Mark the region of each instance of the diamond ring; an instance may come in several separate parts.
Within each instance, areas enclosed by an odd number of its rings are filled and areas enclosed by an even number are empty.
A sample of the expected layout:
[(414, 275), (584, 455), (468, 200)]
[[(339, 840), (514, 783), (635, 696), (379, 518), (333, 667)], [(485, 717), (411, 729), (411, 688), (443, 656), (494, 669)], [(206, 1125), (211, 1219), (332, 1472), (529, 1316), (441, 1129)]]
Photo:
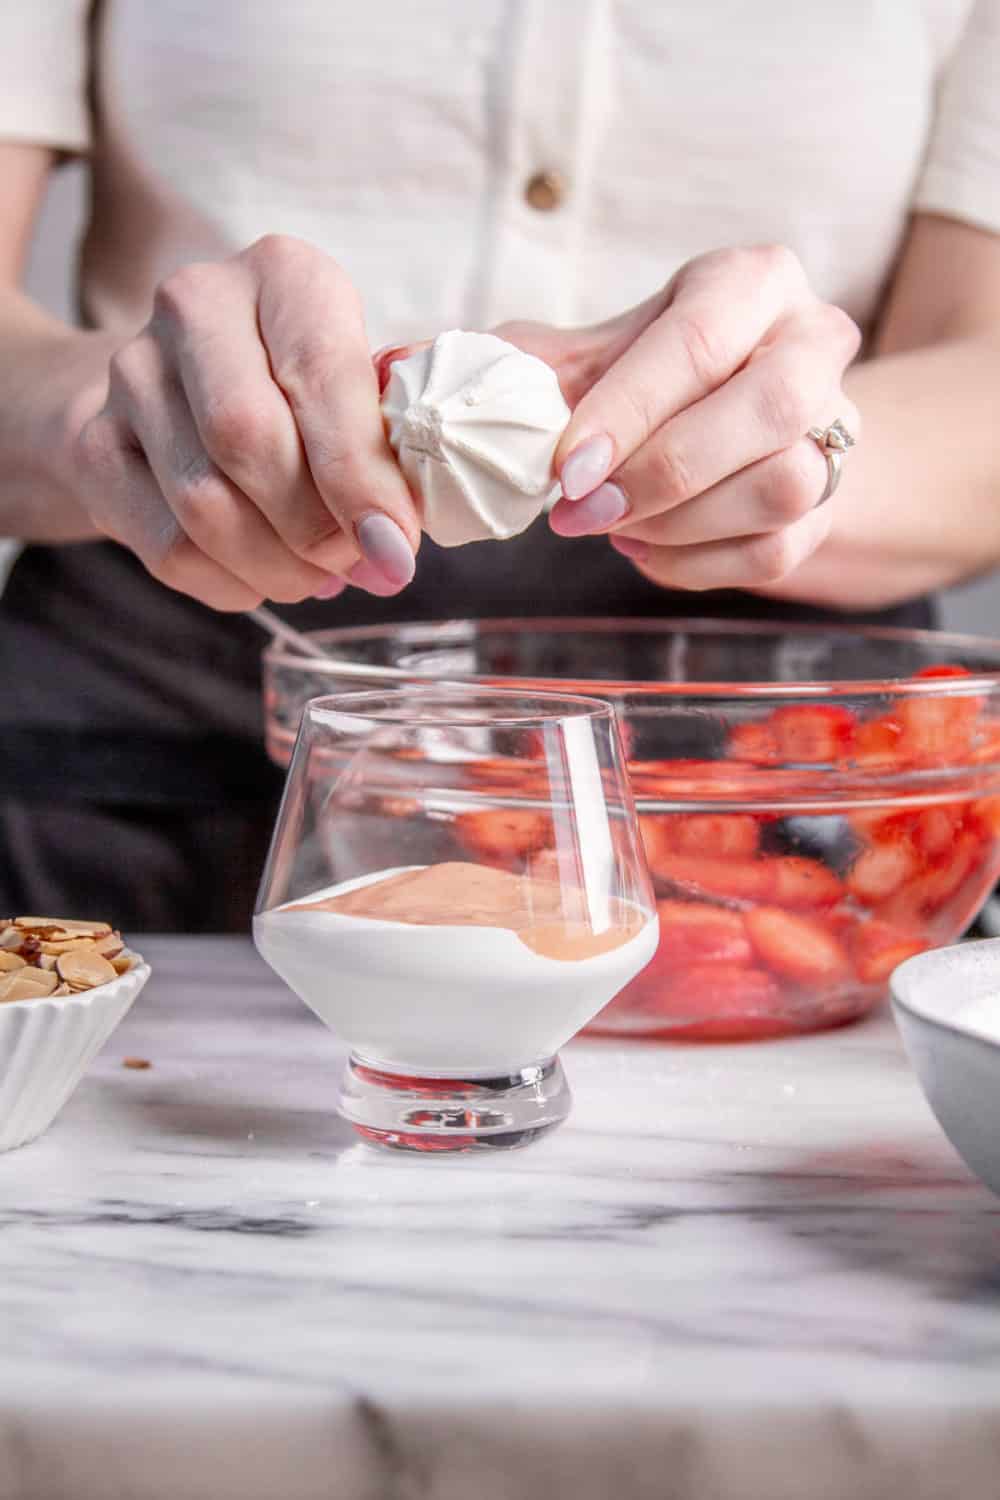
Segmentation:
[(855, 445), (855, 440), (839, 418), (826, 428), (812, 427), (807, 431), (807, 436), (816, 442), (827, 463), (827, 480), (825, 486), (814, 507), (818, 508), (828, 501), (836, 490), (840, 480), (843, 457), (846, 450)]

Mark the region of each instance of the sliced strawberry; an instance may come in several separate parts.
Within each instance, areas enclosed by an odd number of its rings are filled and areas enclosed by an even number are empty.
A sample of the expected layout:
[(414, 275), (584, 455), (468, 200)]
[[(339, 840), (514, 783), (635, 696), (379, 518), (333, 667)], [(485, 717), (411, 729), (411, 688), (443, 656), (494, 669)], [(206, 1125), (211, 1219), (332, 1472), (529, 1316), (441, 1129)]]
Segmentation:
[(903, 726), (896, 718), (882, 717), (857, 724), (850, 754), (850, 763), (855, 767), (872, 770), (901, 770), (906, 764), (906, 748), (904, 743)]
[(918, 680), (966, 678), (971, 675), (969, 669), (958, 665), (942, 663), (929, 665), (917, 671), (913, 676)]
[(703, 962), (692, 964), (666, 980), (658, 992), (656, 1008), (672, 1015), (693, 1017), (728, 1018), (776, 1009), (781, 1003), (781, 987), (770, 974), (758, 967), (733, 964)]
[(533, 791), (543, 793), (549, 789), (549, 778), (544, 762), (526, 757), (484, 757), (464, 763), (463, 772), (467, 780), (478, 786), (488, 788), (497, 792), (509, 788), (526, 794)]
[(969, 805), (970, 811), (977, 825), (982, 829), (985, 836), (991, 839), (1000, 839), (1000, 797), (978, 799)]
[(666, 800), (679, 800), (699, 797), (738, 796), (752, 792), (757, 787), (753, 775), (746, 765), (730, 760), (677, 759), (673, 760), (637, 762), (630, 765), (630, 775), (636, 797), (661, 797)]
[(650, 871), (655, 873), (663, 858), (670, 852), (672, 847), (669, 830), (669, 824), (672, 814), (640, 814), (637, 819), (640, 833)]
[(728, 813), (667, 815), (666, 837), (668, 841), (677, 852), (724, 857), (745, 858), (756, 853), (759, 841), (759, 827), (757, 819), (750, 814)]
[(746, 902), (765, 901), (772, 898), (775, 882), (772, 866), (778, 861), (720, 858), (667, 851), (659, 854), (655, 864), (650, 862), (651, 871), (658, 879), (698, 895)]
[(889, 811), (882, 805), (874, 804), (870, 808), (863, 805), (854, 808), (847, 815), (847, 820), (855, 833), (864, 840), (878, 840), (884, 831), (892, 827), (898, 819), (898, 815)]
[(983, 846), (973, 833), (966, 831), (959, 834), (947, 859), (925, 870), (903, 884), (879, 908), (879, 916), (891, 924), (906, 929), (919, 928), (925, 920), (943, 908), (957, 893), (976, 866), (984, 863)]
[(883, 921), (872, 919), (859, 924), (852, 941), (851, 953), (858, 978), (869, 984), (885, 984), (896, 967), (908, 958), (926, 950), (930, 946), (928, 942), (914, 933), (903, 931)]
[(907, 880), (916, 875), (921, 867), (920, 856), (907, 837), (899, 837), (891, 841), (874, 844), (855, 860), (846, 878), (846, 888), (854, 899), (865, 905), (876, 905), (885, 900)]
[(773, 711), (769, 724), (777, 745), (779, 759), (784, 762), (814, 764), (837, 764), (850, 754), (856, 728), (854, 716), (846, 709), (837, 706), (820, 704), (783, 707)]
[[(903, 728), (902, 740), (905, 752), (918, 764), (935, 764), (966, 760), (970, 755), (976, 722), (982, 707), (982, 699), (974, 694), (956, 696), (935, 696), (903, 698), (898, 705), (897, 715)], [(926, 668), (915, 675), (917, 679), (965, 678), (970, 675), (965, 668), (944, 665)]]
[(761, 766), (775, 766), (780, 759), (776, 737), (767, 723), (747, 722), (735, 726), (730, 730), (728, 747), (730, 756), (735, 760)]
[(843, 894), (843, 885), (835, 873), (819, 861), (799, 856), (789, 855), (768, 860), (774, 879), (774, 891), (771, 900), (780, 905), (796, 908), (817, 908), (835, 904)]
[(952, 848), (965, 819), (967, 808), (966, 804), (958, 803), (926, 807), (915, 814), (911, 821), (911, 835), (914, 846), (927, 859), (934, 860), (945, 857)]
[(758, 956), (770, 970), (801, 984), (829, 986), (842, 980), (851, 971), (847, 952), (838, 940), (821, 922), (774, 907), (760, 907), (745, 914), (745, 926), (752, 945)]
[(538, 851), (551, 842), (552, 832), (551, 819), (545, 814), (515, 809), (490, 809), (460, 814), (455, 823), (456, 835), (466, 847), (488, 861), (508, 862)]
[(753, 957), (741, 912), (701, 903), (667, 900), (658, 903), (661, 936), (659, 948), (651, 964), (644, 973), (648, 977), (665, 970), (683, 968), (700, 961), (705, 962), (737, 964), (749, 963)]
[(697, 961), (683, 969), (650, 978), (651, 966), (635, 979), (594, 1020), (587, 1030), (617, 1033), (625, 1026), (633, 1034), (665, 1034), (678, 1041), (741, 1040), (786, 1034), (791, 1029), (780, 984), (769, 973), (757, 966)]
[(1000, 763), (1000, 726), (994, 721), (978, 724), (969, 760), (978, 765)]

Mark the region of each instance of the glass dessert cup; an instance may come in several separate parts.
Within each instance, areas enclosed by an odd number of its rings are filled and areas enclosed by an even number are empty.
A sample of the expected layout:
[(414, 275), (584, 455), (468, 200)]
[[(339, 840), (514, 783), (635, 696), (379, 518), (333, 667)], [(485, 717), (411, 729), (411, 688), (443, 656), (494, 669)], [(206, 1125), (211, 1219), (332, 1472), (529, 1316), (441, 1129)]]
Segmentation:
[[(446, 1151), (521, 1145), (562, 1122), (571, 1100), (557, 1051), (650, 961), (659, 936), (654, 902), (613, 709), (594, 699), (420, 684), (313, 700), (305, 708), (260, 890), (254, 924), (254, 941), (265, 960), (350, 1049), (339, 1098), (339, 1110), (368, 1141), (404, 1149)], [(466, 772), (471, 759), (483, 770), (472, 783)]]
[[(852, 1020), (884, 1001), (893, 967), (914, 953), (953, 942), (973, 919), (1000, 874), (1000, 642), (928, 632), (858, 627), (645, 620), (529, 620), (405, 625), (323, 632), (316, 636), (331, 654), (330, 663), (303, 660), (274, 646), (264, 656), (268, 741), (273, 758), (285, 762), (304, 697), (323, 688), (413, 682), (446, 675), (474, 684), (597, 694), (616, 706), (657, 900), (661, 942), (653, 962), (591, 1024), (592, 1031), (691, 1040), (756, 1038), (816, 1030)], [(467, 829), (481, 859), (491, 858), (488, 821)], [(465, 769), (470, 786), (489, 771), (489, 757), (470, 753)]]

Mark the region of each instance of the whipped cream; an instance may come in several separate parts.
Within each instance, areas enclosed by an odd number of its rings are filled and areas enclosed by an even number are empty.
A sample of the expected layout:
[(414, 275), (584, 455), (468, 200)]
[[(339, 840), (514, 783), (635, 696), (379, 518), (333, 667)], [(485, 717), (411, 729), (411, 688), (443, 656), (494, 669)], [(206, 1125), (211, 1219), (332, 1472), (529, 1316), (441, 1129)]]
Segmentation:
[[(496, 926), (419, 925), (321, 909), (304, 910), (296, 903), (255, 916), (254, 941), (262, 957), (319, 1017), (365, 1059), (406, 1072), (500, 1074), (551, 1057), (653, 957), (659, 934), (657, 919), (641, 915), (633, 936), (611, 950), (580, 959), (549, 958), (534, 951), (512, 929)], [(419, 867), (401, 867), (314, 892), (305, 901), (323, 901)]]
[(505, 540), (527, 529), (559, 490), (552, 476), (552, 456), (571, 415), (554, 372), (548, 365), (494, 335), (453, 330), (440, 335), (430, 346), (392, 364), (382, 406), (391, 443), (410, 486), (422, 500), (424, 530), (439, 545), (450, 547), (487, 539)]

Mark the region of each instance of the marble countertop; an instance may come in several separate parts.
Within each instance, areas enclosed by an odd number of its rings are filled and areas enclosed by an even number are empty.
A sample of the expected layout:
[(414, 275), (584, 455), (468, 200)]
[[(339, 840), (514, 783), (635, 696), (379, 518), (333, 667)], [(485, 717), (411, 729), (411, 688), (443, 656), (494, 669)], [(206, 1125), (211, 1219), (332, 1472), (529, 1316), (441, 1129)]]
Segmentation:
[[(564, 1054), (576, 1111), (563, 1129), (519, 1153), (446, 1159), (397, 1156), (359, 1144), (331, 1112), (340, 1048), (239, 939), (160, 939), (141, 944), (155, 977), (46, 1138), (0, 1159), (0, 1497), (4, 1500), (540, 1500), (841, 1500), (995, 1499), (1000, 1485), (1000, 1203), (969, 1177), (931, 1119), (886, 1015), (849, 1030), (785, 1042), (721, 1048), (577, 1041)], [(146, 1072), (121, 1067), (129, 1053), (152, 1061)]]

